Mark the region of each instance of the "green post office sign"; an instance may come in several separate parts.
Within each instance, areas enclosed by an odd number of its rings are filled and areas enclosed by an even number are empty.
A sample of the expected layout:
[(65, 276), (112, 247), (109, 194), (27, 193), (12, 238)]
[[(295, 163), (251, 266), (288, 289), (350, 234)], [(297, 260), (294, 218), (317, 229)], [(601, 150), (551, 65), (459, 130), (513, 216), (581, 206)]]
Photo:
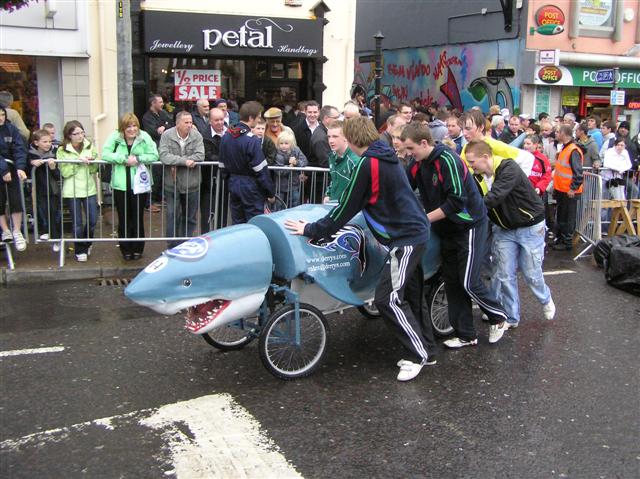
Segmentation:
[[(614, 84), (602, 84), (596, 83), (596, 72), (602, 68), (595, 67), (591, 68), (587, 67), (571, 66), (562, 66), (558, 67), (562, 74), (560, 79), (552, 84), (559, 86), (571, 86), (612, 88)], [(624, 89), (640, 89), (640, 70), (626, 69), (620, 68), (617, 78), (617, 87)], [(546, 75), (537, 75), (543, 66), (536, 67), (534, 78), (534, 84), (544, 85), (545, 84), (551, 84), (551, 82), (545, 81)]]

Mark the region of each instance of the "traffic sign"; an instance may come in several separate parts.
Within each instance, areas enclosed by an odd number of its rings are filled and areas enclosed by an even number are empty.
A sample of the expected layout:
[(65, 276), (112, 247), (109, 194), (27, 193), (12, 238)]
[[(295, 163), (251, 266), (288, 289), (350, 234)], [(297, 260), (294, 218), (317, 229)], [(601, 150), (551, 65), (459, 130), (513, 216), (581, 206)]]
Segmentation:
[(541, 65), (553, 65), (558, 66), (559, 62), (559, 54), (558, 56), (559, 50), (539, 50), (539, 59), (538, 63)]
[(604, 69), (602, 70), (598, 70), (596, 73), (596, 77), (595, 82), (598, 84), (606, 84), (613, 83), (614, 81), (614, 70), (612, 69)]
[(486, 76), (490, 78), (511, 78), (515, 77), (515, 70), (513, 69), (490, 69), (486, 71)]
[(625, 104), (625, 90), (611, 90), (610, 95), (610, 104), (613, 106), (624, 106)]

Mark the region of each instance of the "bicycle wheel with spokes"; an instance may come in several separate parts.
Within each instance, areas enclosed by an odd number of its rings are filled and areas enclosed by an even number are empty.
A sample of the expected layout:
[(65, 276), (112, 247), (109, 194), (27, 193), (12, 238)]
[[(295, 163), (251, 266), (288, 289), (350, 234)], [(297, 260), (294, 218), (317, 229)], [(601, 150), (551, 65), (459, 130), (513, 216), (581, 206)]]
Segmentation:
[(426, 302), (427, 316), (431, 321), (434, 332), (437, 336), (445, 336), (449, 335), (453, 332), (453, 328), (450, 323), (448, 315), (448, 305), (444, 282), (439, 275), (432, 283), (426, 295)]
[(201, 335), (206, 342), (219, 350), (226, 351), (240, 350), (252, 341), (257, 337), (256, 333), (250, 329), (244, 329), (248, 326), (244, 318)]
[(321, 363), (326, 350), (329, 330), (328, 323), (323, 314), (316, 308), (310, 305), (302, 303), (299, 307), (299, 323), (296, 322), (294, 305), (287, 305), (274, 311), (260, 334), (259, 349), (261, 359), (266, 369), (275, 376), (282, 379), (294, 379), (310, 375)]

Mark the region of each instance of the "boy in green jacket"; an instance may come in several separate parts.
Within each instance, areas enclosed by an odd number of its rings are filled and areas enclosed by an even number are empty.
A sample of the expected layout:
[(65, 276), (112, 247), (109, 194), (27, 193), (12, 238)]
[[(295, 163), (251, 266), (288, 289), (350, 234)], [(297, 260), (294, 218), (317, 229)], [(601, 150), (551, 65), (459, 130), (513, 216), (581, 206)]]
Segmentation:
[(332, 151), (329, 156), (329, 169), (330, 181), (325, 194), (324, 203), (331, 201), (338, 201), (342, 193), (349, 183), (354, 169), (360, 160), (360, 157), (349, 148), (348, 143), (342, 131), (343, 125), (343, 121), (334, 121), (328, 125), (327, 133), (329, 145)]

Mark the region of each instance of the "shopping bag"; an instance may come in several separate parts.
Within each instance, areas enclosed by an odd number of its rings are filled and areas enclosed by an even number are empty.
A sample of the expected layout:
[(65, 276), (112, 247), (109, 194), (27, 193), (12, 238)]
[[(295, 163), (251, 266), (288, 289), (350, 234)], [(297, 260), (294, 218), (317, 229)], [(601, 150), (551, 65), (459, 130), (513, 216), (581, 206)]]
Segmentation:
[(147, 193), (151, 191), (151, 182), (149, 173), (145, 165), (139, 164), (136, 168), (133, 185), (133, 190), (134, 194), (140, 194)]

